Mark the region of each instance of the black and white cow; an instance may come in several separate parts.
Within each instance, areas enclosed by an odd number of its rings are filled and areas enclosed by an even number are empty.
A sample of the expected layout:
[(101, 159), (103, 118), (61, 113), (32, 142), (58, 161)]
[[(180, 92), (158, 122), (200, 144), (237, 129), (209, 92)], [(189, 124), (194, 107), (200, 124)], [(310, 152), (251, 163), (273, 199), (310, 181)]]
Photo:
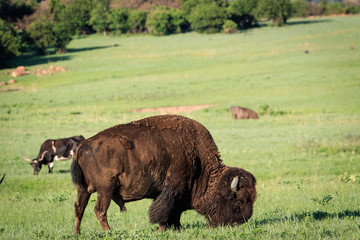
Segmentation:
[(34, 175), (36, 175), (40, 172), (42, 165), (48, 165), (49, 173), (53, 172), (54, 161), (61, 160), (67, 160), (71, 158), (74, 154), (75, 150), (79, 144), (86, 139), (81, 135), (79, 136), (74, 136), (69, 138), (55, 139), (57, 140), (48, 139), (41, 145), (39, 153), (37, 157), (33, 159), (30, 159), (23, 156), (24, 160), (31, 162), (30, 165), (32, 165), (34, 170)]

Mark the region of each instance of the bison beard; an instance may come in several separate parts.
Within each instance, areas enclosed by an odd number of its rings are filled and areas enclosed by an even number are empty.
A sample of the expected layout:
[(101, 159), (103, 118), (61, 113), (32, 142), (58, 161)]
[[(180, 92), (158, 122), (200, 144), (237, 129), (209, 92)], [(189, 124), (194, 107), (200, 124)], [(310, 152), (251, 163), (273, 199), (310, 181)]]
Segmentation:
[(180, 213), (189, 209), (194, 209), (208, 219), (210, 225), (215, 226), (227, 224), (241, 224), (247, 221), (252, 215), (253, 205), (256, 198), (255, 177), (244, 169), (225, 166), (222, 162), (216, 145), (211, 135), (205, 127), (199, 123), (186, 117), (175, 115), (162, 115), (143, 119), (126, 124), (118, 125), (103, 131), (81, 143), (75, 153), (71, 171), (73, 180), (78, 190), (78, 195), (75, 204), (75, 221), (74, 232), (79, 233), (81, 220), (91, 194), (97, 192), (98, 196), (95, 211), (97, 217), (104, 231), (110, 229), (106, 214), (112, 199), (122, 210), (125, 202), (149, 198), (154, 199), (149, 211), (150, 223), (159, 223), (159, 231), (163, 231), (168, 227), (180, 228)]

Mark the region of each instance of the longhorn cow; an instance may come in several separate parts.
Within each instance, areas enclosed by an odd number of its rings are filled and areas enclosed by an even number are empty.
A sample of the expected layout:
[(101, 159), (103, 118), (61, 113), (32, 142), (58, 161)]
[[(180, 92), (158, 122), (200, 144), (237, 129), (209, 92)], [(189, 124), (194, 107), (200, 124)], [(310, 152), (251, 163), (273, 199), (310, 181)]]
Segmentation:
[(53, 172), (54, 161), (61, 160), (67, 160), (71, 158), (74, 154), (75, 150), (79, 144), (86, 139), (81, 135), (79, 136), (74, 136), (69, 138), (55, 139), (57, 140), (48, 139), (41, 145), (39, 153), (37, 157), (33, 159), (27, 158), (23, 155), (23, 159), (29, 162), (32, 166), (34, 170), (34, 175), (37, 175), (40, 171), (43, 165), (48, 165), (49, 173)]

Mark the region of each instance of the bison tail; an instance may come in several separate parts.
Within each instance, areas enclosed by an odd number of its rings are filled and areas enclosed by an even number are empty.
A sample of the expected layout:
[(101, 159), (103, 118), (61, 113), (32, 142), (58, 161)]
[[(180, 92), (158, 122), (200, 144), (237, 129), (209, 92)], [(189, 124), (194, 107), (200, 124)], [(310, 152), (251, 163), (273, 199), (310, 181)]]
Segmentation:
[(71, 167), (71, 170), (72, 180), (74, 184), (82, 187), (86, 187), (86, 183), (85, 181), (84, 174), (77, 160), (77, 154), (75, 154), (74, 157)]

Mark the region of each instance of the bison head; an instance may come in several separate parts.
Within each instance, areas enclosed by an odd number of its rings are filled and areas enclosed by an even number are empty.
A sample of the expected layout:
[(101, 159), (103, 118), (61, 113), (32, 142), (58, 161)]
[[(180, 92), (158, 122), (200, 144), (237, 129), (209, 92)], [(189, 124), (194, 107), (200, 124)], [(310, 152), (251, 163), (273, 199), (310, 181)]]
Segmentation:
[(212, 207), (207, 215), (210, 223), (212, 226), (232, 224), (242, 224), (252, 217), (253, 207), (256, 197), (256, 191), (255, 187), (256, 181), (253, 175), (245, 170), (240, 168), (236, 168), (226, 167), (218, 182), (213, 200)]
[(34, 171), (34, 175), (37, 175), (40, 171), (42, 166), (42, 162), (47, 151), (44, 151), (41, 156), (42, 157), (33, 159), (27, 158), (23, 155), (23, 159), (26, 161), (30, 162), (30, 165), (33, 167)]

